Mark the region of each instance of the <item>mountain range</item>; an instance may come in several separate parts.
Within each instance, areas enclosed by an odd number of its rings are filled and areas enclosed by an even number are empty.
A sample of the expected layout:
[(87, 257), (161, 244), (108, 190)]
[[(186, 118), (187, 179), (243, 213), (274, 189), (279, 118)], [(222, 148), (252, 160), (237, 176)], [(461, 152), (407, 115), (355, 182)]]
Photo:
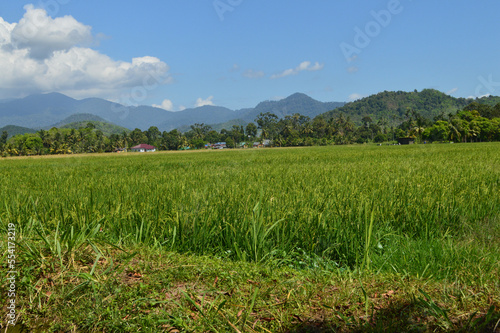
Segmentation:
[(281, 117), (298, 113), (313, 117), (345, 104), (340, 102), (320, 102), (302, 93), (297, 93), (279, 101), (265, 101), (260, 103), (254, 108), (234, 110), (219, 106), (205, 106), (183, 110), (178, 112), (172, 112), (149, 106), (126, 106), (97, 98), (90, 98), (79, 100), (74, 99), (59, 93), (33, 95), (20, 99), (0, 100), (0, 127), (8, 125), (14, 125), (38, 129), (42, 128), (59, 127), (63, 124), (69, 123), (68, 117), (76, 118), (80, 121), (85, 120), (103, 120), (130, 129), (138, 128), (145, 131), (152, 126), (157, 126), (160, 131), (168, 131), (197, 123), (214, 124), (227, 123), (242, 124), (254, 121), (260, 113), (271, 112)]
[[(388, 124), (397, 125), (405, 119), (407, 110), (416, 111), (425, 118), (432, 119), (440, 115), (447, 115), (462, 109), (473, 101), (482, 104), (495, 105), (500, 103), (500, 97), (490, 96), (474, 99), (456, 98), (432, 89), (425, 89), (419, 92), (386, 91), (348, 103), (336, 102), (320, 102), (300, 92), (278, 101), (264, 101), (252, 108), (233, 110), (220, 106), (205, 106), (173, 112), (149, 106), (125, 106), (102, 99), (92, 98), (77, 100), (59, 93), (33, 95), (20, 99), (0, 100), (0, 126), (15, 125), (33, 129), (49, 129), (53, 127), (84, 126), (86, 121), (94, 121), (108, 131), (114, 132), (137, 128), (145, 130), (154, 125), (161, 131), (169, 131), (175, 129), (186, 131), (190, 129), (190, 124), (201, 123), (210, 125), (219, 132), (222, 128), (230, 129), (233, 125), (244, 125), (255, 120), (260, 113), (272, 112), (280, 118), (297, 113), (313, 118), (321, 114), (327, 120), (340, 114), (347, 116), (356, 124), (361, 124), (363, 117), (368, 116), (374, 121), (380, 120)], [(112, 129), (102, 123), (109, 123), (117, 126)], [(22, 128), (16, 128), (15, 132), (22, 131)]]

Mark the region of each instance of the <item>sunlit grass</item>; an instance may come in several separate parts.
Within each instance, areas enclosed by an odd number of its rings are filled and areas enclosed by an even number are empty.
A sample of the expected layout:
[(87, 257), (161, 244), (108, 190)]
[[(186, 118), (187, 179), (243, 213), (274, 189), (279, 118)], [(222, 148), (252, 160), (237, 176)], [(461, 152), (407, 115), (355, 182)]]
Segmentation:
[[(490, 290), (499, 292), (500, 222), (500, 144), (394, 146), (362, 146), (168, 153), (78, 156), (59, 158), (0, 159), (0, 218), (4, 230), (9, 222), (16, 224), (25, 294), (32, 302), (47, 275), (69, 288), (64, 292), (74, 297), (88, 289), (100, 294), (110, 280), (118, 278), (124, 271), (115, 271), (112, 258), (122, 252), (127, 258), (130, 248), (157, 253), (179, 253), (205, 255), (230, 261), (254, 263), (275, 268), (366, 275), (397, 276)], [(214, 299), (203, 318), (217, 313), (223, 308), (222, 299)], [(432, 304), (421, 293), (421, 304)], [(210, 321), (205, 327), (212, 330)]]

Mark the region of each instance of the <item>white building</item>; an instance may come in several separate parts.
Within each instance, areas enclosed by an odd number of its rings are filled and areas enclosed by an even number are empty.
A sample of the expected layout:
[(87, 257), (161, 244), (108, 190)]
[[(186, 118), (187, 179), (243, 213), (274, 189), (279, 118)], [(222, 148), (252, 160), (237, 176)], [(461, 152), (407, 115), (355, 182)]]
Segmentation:
[(131, 150), (133, 152), (154, 152), (156, 151), (156, 147), (146, 144), (139, 144), (139, 145), (132, 147)]

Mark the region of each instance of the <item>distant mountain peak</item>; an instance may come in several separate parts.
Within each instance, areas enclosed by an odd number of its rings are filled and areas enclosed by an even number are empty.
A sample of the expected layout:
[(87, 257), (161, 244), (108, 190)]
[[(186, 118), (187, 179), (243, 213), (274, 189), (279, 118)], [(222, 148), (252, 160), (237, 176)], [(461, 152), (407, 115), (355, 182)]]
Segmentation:
[[(260, 103), (254, 108), (248, 108), (235, 111), (221, 106), (214, 106), (208, 105), (176, 112), (171, 112), (149, 106), (128, 107), (98, 98), (90, 98), (77, 100), (59, 93), (47, 93), (34, 95), (0, 104), (0, 126), (8, 124), (20, 125), (38, 129), (56, 124), (60, 126), (68, 122), (83, 121), (106, 121), (129, 129), (138, 128), (145, 130), (152, 126), (158, 127), (161, 131), (173, 129), (198, 123), (213, 124), (232, 122), (243, 123), (254, 122), (259, 114), (269, 112), (274, 113), (280, 118), (297, 113), (312, 117), (344, 104), (331, 102), (325, 103), (317, 101), (303, 93), (295, 93), (280, 101), (269, 101)], [(100, 117), (95, 119), (92, 115)]]
[(104, 119), (103, 118), (93, 114), (87, 113), (78, 113), (70, 116), (50, 126), (47, 126), (47, 129), (54, 127), (58, 127), (56, 128), (62, 127), (71, 123), (82, 122), (93, 122), (93, 121), (109, 123), (109, 122)]
[(305, 99), (314, 100), (314, 99), (306, 94), (298, 92), (295, 93), (285, 98), (285, 100), (301, 99)]
[(61, 93), (55, 92), (49, 92), (51, 93), (47, 93), (35, 94), (24, 97), (23, 100), (43, 99), (58, 99), (63, 100), (76, 101), (76, 100), (68, 96)]

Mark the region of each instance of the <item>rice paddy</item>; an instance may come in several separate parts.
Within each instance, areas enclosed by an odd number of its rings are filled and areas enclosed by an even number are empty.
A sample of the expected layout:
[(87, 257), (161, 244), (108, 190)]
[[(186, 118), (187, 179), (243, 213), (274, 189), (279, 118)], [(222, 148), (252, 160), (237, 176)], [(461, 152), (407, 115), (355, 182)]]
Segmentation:
[[(304, 325), (304, 320), (298, 322), (293, 315), (314, 317), (317, 329), (328, 331), (355, 331), (386, 330), (390, 322), (378, 318), (371, 292), (382, 286), (393, 291), (397, 284), (403, 291), (399, 299), (421, 310), (406, 322), (393, 321), (396, 330), (467, 330), (494, 329), (500, 311), (500, 145), (495, 143), (401, 146), (344, 146), (285, 149), (254, 149), (173, 153), (82, 155), (47, 158), (12, 158), (0, 160), (0, 216), (2, 232), (2, 276), (7, 284), (7, 227), (14, 224), (16, 231), (16, 251), (18, 322), (25, 329), (76, 331), (242, 331), (291, 331)], [(265, 291), (273, 280), (286, 285), (289, 275), (300, 276), (306, 295), (323, 295), (326, 287), (342, 283), (356, 293), (318, 302), (318, 311), (295, 289), (300, 300), (266, 317), (261, 312), (272, 307), (267, 299), (280, 299), (279, 292)], [(462, 296), (434, 302), (425, 287), (432, 285), (436, 298), (463, 289)], [(234, 265), (243, 265), (252, 277), (231, 277), (227, 270), (237, 270)], [(240, 286), (232, 293), (215, 289), (224, 283)], [(214, 293), (201, 300), (198, 284)], [(4, 292), (2, 300), (6, 314), (7, 296)], [(443, 309), (444, 304), (454, 309), (450, 314)], [(65, 308), (64, 304), (71, 304), (75, 312)]]

